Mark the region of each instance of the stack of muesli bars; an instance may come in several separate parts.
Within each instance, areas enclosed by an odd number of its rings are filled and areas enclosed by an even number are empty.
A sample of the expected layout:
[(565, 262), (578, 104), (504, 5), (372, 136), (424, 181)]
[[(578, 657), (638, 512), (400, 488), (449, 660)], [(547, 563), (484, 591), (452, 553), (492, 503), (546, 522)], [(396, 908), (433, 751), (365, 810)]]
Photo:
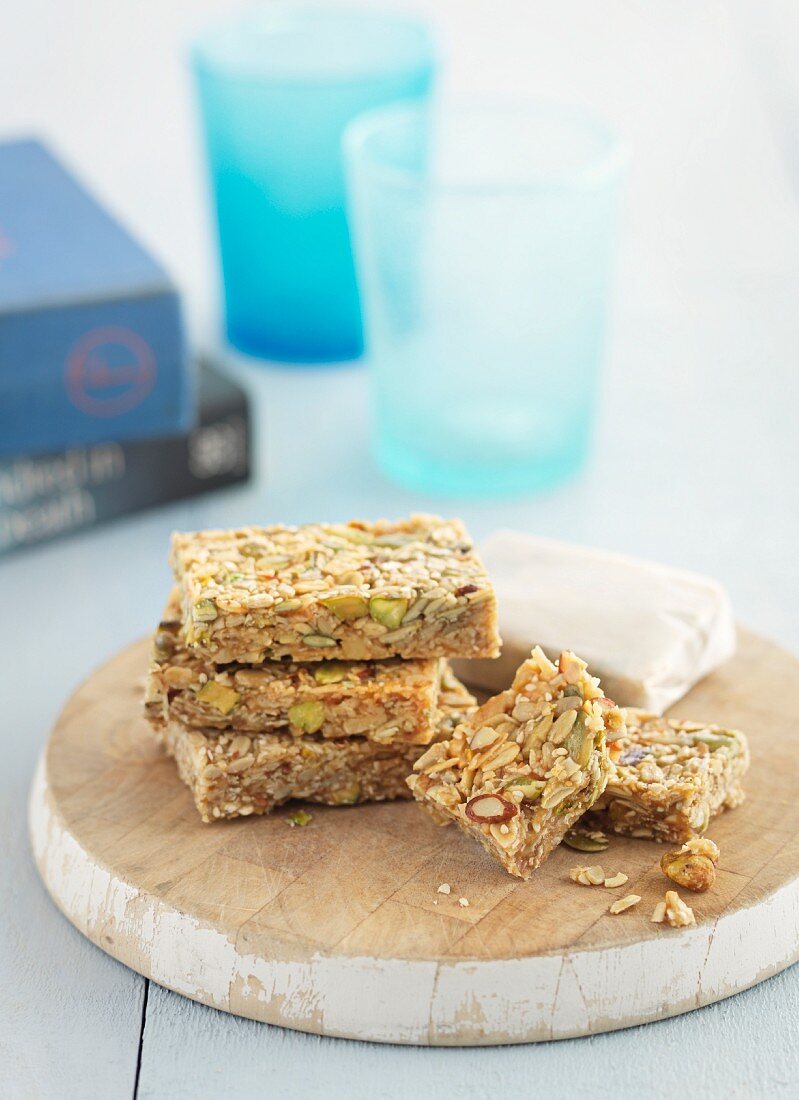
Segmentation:
[(537, 647), (518, 670), (511, 687), (480, 706), (453, 674), (446, 659), (498, 656), (495, 592), (461, 522), (416, 515), (405, 521), (210, 531), (173, 536), (171, 562), (176, 582), (154, 640), (146, 697), (146, 715), (190, 788), (203, 821), (265, 813), (292, 798), (336, 805), (414, 796), (441, 825), (454, 822), (490, 852), (509, 873), (526, 879), (576, 825), (680, 843), (705, 830), (712, 816), (742, 801), (741, 779), (750, 762), (746, 738), (738, 732), (617, 707), (577, 655), (565, 650), (554, 663)]
[(174, 535), (170, 559), (177, 584), (155, 637), (146, 694), (146, 714), (192, 792), (203, 821), (267, 812), (291, 798), (339, 805), (409, 796), (405, 779), (424, 747), (451, 734), (476, 706), (473, 698), (451, 673), (446, 657), (495, 657), (499, 651), (494, 591), (462, 523), (417, 515), (406, 521), (253, 528)]

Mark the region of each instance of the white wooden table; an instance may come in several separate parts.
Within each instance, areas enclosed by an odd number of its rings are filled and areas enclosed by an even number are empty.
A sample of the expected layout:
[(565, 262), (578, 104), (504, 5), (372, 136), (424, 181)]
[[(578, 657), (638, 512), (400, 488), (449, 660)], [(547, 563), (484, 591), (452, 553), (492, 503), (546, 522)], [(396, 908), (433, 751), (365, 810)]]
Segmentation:
[[(638, 554), (713, 573), (729, 586), (740, 620), (799, 651), (799, 429), (799, 212), (796, 201), (799, 114), (788, 62), (799, 45), (799, 19), (787, 3), (628, 2), (532, 4), (527, 0), (430, 0), (426, 6), (449, 38), (451, 89), (521, 91), (590, 102), (617, 119), (636, 149), (611, 351), (595, 458), (582, 480), (560, 491), (508, 507), (415, 498), (381, 481), (368, 459), (364, 372), (355, 368), (307, 372), (244, 368), (259, 402), (261, 474), (250, 488), (163, 510), (0, 563), (2, 738), (4, 766), (0, 772), (0, 1096), (7, 1097), (309, 1097), (489, 1096), (531, 1088), (546, 1096), (594, 1097), (605, 1087), (618, 1096), (795, 1096), (799, 1087), (799, 973), (794, 969), (724, 1003), (646, 1028), (558, 1044), (474, 1051), (379, 1047), (294, 1034), (219, 1014), (146, 983), (90, 945), (57, 914), (35, 875), (25, 836), (25, 801), (35, 758), (63, 699), (90, 668), (153, 625), (167, 581), (164, 553), (170, 529), (241, 522), (402, 514), (413, 508), (460, 512), (478, 537), (501, 524)], [(10, 0), (0, 8), (0, 133), (42, 130), (76, 161), (99, 190), (164, 257), (186, 288), (195, 338), (207, 346), (214, 330), (213, 279), (188, 92), (177, 49), (203, 14), (230, 6), (208, 0), (114, 0)], [(342, 409), (353, 431), (338, 433)]]

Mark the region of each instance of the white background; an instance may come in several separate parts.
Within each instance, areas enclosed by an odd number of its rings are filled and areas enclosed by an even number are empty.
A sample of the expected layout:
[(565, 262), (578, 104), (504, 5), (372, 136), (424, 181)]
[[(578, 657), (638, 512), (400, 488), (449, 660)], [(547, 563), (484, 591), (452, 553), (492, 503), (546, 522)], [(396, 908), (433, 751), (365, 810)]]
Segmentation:
[[(91, 667), (154, 624), (167, 583), (165, 540), (173, 527), (401, 514), (412, 509), (460, 512), (478, 537), (500, 524), (630, 552), (713, 573), (729, 587), (739, 619), (799, 651), (799, 77), (799, 5), (785, 2), (433, 0), (412, 5), (438, 25), (447, 58), (445, 94), (513, 92), (585, 103), (609, 116), (630, 141), (634, 154), (598, 441), (591, 466), (577, 483), (519, 503), (479, 505), (414, 497), (383, 482), (369, 460), (364, 370), (299, 371), (237, 365), (257, 396), (261, 441), (260, 478), (248, 489), (157, 512), (0, 563), (0, 670), (3, 759), (0, 781), (0, 1096), (132, 1096), (139, 1050), (144, 983), (80, 938), (53, 910), (32, 870), (24, 833), (24, 800), (35, 756), (64, 697)], [(537, 1091), (551, 1096), (641, 1095), (796, 1095), (799, 1078), (799, 977), (792, 970), (754, 990), (701, 1012), (638, 1030), (556, 1045), (487, 1051), (401, 1050), (299, 1036), (224, 1017), (151, 986), (140, 1066), (139, 1096), (390, 1097), (411, 1094), (465, 1097)], [(216, 274), (185, 48), (193, 32), (234, 5), (206, 0), (6, 0), (0, 7), (0, 137), (36, 132), (49, 139), (94, 189), (167, 264), (185, 292), (193, 340), (201, 348), (214, 347), (218, 325)]]

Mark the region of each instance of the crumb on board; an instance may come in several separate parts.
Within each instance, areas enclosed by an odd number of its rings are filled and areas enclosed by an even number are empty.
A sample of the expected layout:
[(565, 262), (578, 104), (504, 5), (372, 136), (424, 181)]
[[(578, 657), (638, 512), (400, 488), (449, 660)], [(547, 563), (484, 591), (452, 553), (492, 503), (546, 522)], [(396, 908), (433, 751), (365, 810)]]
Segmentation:
[(451, 888), (449, 883), (443, 882), (437, 887), (437, 893), (447, 895), (451, 894)]
[(666, 923), (673, 927), (687, 927), (696, 923), (695, 916), (692, 909), (681, 899), (677, 891), (666, 891), (665, 898), (656, 905), (651, 920), (655, 923)]
[(716, 865), (720, 856), (718, 846), (709, 838), (693, 837), (679, 849), (667, 852), (661, 858), (660, 865), (662, 872), (677, 885), (695, 892), (705, 892), (713, 887), (716, 877)]
[(619, 872), (614, 875), (605, 878), (604, 885), (607, 888), (613, 889), (626, 884), (628, 880), (628, 876), (621, 872)]
[(621, 886), (628, 882), (628, 876), (624, 873), (619, 871), (608, 875), (600, 865), (580, 866), (571, 868), (569, 874), (572, 881), (585, 886), (603, 886), (613, 889)]
[(595, 885), (602, 885), (605, 880), (605, 874), (601, 865), (594, 865), (590, 866), (579, 866), (571, 868), (569, 873), (571, 880), (582, 885), (588, 886)]
[(461, 897), (458, 902), (459, 906), (464, 908), (469, 906), (469, 900), (465, 897)]
[(641, 896), (635, 894), (631, 894), (617, 900), (610, 906), (609, 911), (612, 915), (617, 915), (625, 911), (638, 904), (641, 900)]

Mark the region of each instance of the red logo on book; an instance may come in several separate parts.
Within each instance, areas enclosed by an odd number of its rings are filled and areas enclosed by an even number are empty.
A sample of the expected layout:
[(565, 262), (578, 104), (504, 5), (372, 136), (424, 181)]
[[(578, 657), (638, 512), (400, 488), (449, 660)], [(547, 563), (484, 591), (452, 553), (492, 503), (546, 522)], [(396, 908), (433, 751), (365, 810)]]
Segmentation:
[(16, 250), (16, 245), (12, 238), (6, 234), (0, 225), (0, 261), (1, 261), (13, 255)]
[(112, 417), (129, 411), (139, 405), (152, 390), (156, 376), (156, 360), (149, 345), (135, 332), (120, 326), (107, 326), (90, 331), (78, 340), (68, 356), (66, 370), (67, 391), (71, 402), (82, 411), (96, 417)]

